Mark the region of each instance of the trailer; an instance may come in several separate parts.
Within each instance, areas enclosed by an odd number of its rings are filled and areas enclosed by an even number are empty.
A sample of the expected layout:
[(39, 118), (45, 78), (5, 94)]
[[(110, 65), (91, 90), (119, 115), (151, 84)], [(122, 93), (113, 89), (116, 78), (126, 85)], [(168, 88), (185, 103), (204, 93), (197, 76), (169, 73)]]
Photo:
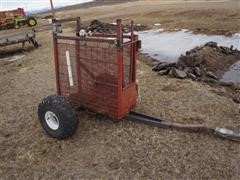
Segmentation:
[(0, 47), (1, 47), (17, 44), (22, 43), (23, 48), (25, 44), (27, 42), (28, 42), (34, 46), (36, 48), (40, 47), (39, 46), (38, 41), (37, 43), (35, 31), (33, 28), (31, 31), (21, 32), (10, 34), (6, 35), (2, 37), (0, 37)]
[[(38, 106), (38, 114), (41, 125), (49, 136), (59, 139), (65, 139), (73, 135), (78, 126), (79, 119), (77, 115), (77, 111), (78, 107), (85, 108), (96, 113), (102, 114), (118, 121), (125, 120), (131, 120), (166, 129), (172, 128), (174, 129), (195, 132), (209, 133), (235, 141), (240, 141), (240, 130), (236, 128), (235, 130), (230, 130), (223, 128), (210, 127), (203, 125), (182, 124), (174, 123), (146, 115), (138, 112), (133, 112), (137, 102), (138, 86), (136, 74), (138, 54), (141, 47), (141, 42), (133, 30), (134, 22), (131, 20), (131, 29), (130, 34), (124, 34), (123, 29), (122, 20), (117, 20), (116, 25), (116, 34), (88, 34), (85, 30), (80, 27), (80, 18), (69, 18), (71, 19), (57, 20), (53, 20), (53, 34), (54, 54), (56, 85), (56, 95), (47, 96)], [(76, 21), (76, 35), (59, 35), (63, 32), (61, 24), (70, 21)]]

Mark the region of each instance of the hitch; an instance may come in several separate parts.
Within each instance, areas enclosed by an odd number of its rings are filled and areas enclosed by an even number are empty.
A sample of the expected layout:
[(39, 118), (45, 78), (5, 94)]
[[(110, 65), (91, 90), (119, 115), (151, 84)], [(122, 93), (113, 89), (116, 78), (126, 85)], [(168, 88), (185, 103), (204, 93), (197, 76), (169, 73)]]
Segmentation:
[(240, 131), (238, 130), (231, 130), (223, 128), (218, 128), (218, 126), (215, 130), (215, 134), (220, 137), (231, 140), (240, 142)]
[(126, 117), (127, 120), (129, 120), (142, 123), (149, 125), (154, 126), (161, 128), (168, 129), (173, 129), (190, 132), (199, 133), (203, 133), (212, 134), (218, 137), (219, 137), (233, 141), (237, 141), (240, 142), (240, 126), (238, 126), (235, 130), (231, 130), (223, 128), (214, 128), (203, 125), (183, 124), (170, 122), (154, 117), (139, 113), (131, 111)]

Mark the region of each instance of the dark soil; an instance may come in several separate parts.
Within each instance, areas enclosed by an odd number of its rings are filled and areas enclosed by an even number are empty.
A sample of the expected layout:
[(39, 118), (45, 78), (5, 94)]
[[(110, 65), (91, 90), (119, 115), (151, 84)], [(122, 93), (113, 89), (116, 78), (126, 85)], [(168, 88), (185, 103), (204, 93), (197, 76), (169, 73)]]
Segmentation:
[(179, 77), (182, 78), (190, 78), (194, 80), (205, 81), (210, 82), (219, 81), (224, 73), (228, 70), (231, 65), (239, 61), (240, 57), (240, 51), (233, 47), (229, 48), (227, 47), (219, 46), (214, 42), (209, 42), (204, 45), (193, 49), (189, 51), (184, 55), (180, 56), (177, 63), (173, 63), (169, 64), (165, 63), (160, 63), (153, 67), (153, 70), (161, 73), (164, 70), (165, 73), (162, 73), (164, 75), (168, 75), (173, 76), (179, 78), (177, 74), (172, 73), (172, 69), (177, 69), (178, 73), (184, 73), (187, 75), (184, 77)]
[[(117, 26), (115, 25), (117, 24), (113, 24), (102, 22), (98, 20), (93, 20), (88, 27), (86, 27), (87, 30), (92, 32), (95, 33), (103, 33), (112, 34), (116, 33)], [(134, 27), (133, 27), (135, 31), (142, 31), (146, 29), (146, 26), (142, 25), (138, 24), (140, 25), (134, 25)], [(130, 32), (131, 28), (130, 24), (125, 24), (127, 25), (124, 25), (122, 30), (126, 33)]]
[(213, 72), (219, 79), (223, 74), (223, 73), (229, 69), (229, 67), (240, 59), (240, 51), (236, 49), (220, 46), (217, 45), (217, 43), (212, 42), (208, 42), (210, 43), (207, 43), (203, 46), (194, 48), (193, 50), (186, 52), (186, 55), (180, 57), (178, 63), (178, 67), (182, 69), (189, 67), (190, 68), (198, 67), (204, 72), (203, 76), (206, 75), (206, 72), (209, 71)]
[(213, 86), (225, 86), (227, 90), (223, 92), (216, 92), (216, 93), (226, 97), (232, 98), (233, 102), (240, 103), (240, 88), (239, 84), (237, 84), (230, 82), (220, 82), (221, 78), (226, 71), (228, 70), (231, 65), (239, 61), (240, 57), (240, 51), (231, 47), (231, 48), (219, 46), (214, 42), (208, 42), (203, 46), (197, 47), (189, 51), (184, 55), (181, 56), (176, 63), (156, 63), (158, 62), (153, 60), (149, 64), (149, 57), (147, 60), (149, 65), (157, 64), (153, 66), (153, 71), (157, 71), (159, 75), (168, 75), (168, 76), (180, 79), (187, 79), (185, 78), (191, 79), (195, 81), (200, 81), (205, 82)]

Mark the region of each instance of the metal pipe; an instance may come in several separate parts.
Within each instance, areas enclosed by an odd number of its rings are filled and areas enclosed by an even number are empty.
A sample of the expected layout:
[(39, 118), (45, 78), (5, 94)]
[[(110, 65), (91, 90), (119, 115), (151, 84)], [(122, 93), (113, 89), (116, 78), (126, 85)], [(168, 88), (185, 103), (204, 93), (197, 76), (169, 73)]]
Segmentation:
[(55, 18), (55, 11), (53, 3), (53, 0), (50, 0), (51, 8), (52, 13), (54, 18)]
[(108, 39), (95, 38), (81, 37), (74, 37), (57, 35), (56, 36), (57, 39), (68, 40), (77, 40), (82, 41), (97, 42), (105, 42), (111, 44), (115, 44), (116, 41)]
[(54, 52), (54, 58), (55, 70), (56, 86), (56, 91), (57, 95), (61, 95), (60, 84), (59, 69), (59, 63), (58, 50), (58, 46), (57, 48), (58, 44), (58, 41), (55, 34), (53, 32), (53, 36)]
[(165, 121), (161, 119), (153, 117), (143, 114), (135, 112), (130, 112), (126, 117), (126, 119), (142, 123), (153, 126), (155, 126), (160, 128), (171, 129), (169, 128), (173, 129), (190, 132), (199, 133), (206, 133), (215, 135), (215, 136), (234, 141), (240, 142), (240, 131), (238, 130), (235, 131), (223, 128), (219, 128), (207, 127), (209, 126), (198, 124), (200, 125), (188, 124), (184, 124), (176, 123)]
[[(77, 80), (78, 92), (81, 93), (82, 86), (80, 85), (82, 85), (81, 80), (81, 66), (80, 51), (80, 40), (75, 40), (76, 45), (75, 46), (76, 63), (77, 69), (76, 67), (77, 75)], [(80, 17), (77, 17), (76, 24), (76, 36), (79, 37), (80, 37), (79, 31), (80, 33), (80, 27), (81, 21)]]

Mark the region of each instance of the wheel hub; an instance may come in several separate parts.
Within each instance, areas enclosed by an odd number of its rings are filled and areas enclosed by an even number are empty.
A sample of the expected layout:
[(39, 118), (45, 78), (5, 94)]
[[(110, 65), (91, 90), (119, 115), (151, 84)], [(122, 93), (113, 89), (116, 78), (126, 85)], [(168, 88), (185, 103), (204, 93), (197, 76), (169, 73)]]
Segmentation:
[(29, 23), (29, 24), (33, 26), (34, 24), (35, 26), (35, 21), (34, 20), (30, 20)]
[(45, 120), (47, 124), (49, 127), (50, 128), (53, 130), (57, 130), (59, 127), (59, 121), (57, 117), (53, 112), (49, 111), (48, 110), (45, 114)]

